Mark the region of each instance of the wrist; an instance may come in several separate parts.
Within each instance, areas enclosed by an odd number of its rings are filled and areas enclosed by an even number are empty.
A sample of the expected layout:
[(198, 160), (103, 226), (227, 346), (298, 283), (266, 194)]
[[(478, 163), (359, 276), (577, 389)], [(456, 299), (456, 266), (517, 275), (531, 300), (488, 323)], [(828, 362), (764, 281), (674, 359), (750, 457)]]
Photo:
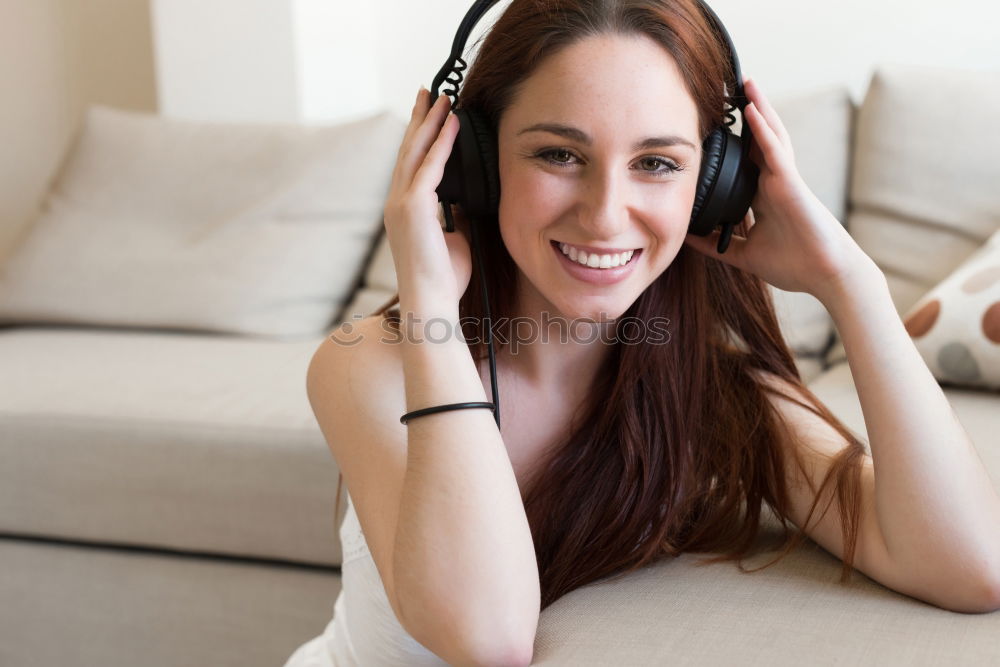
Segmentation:
[(453, 307), (436, 300), (416, 300), (406, 301), (401, 296), (399, 305), (400, 317), (400, 331), (408, 343), (434, 343), (439, 344), (457, 342), (465, 344), (465, 339), (459, 323), (459, 316), (457, 304)]
[(408, 316), (425, 322), (431, 319), (457, 320), (459, 316), (458, 303), (452, 303), (446, 299), (425, 295), (409, 297), (400, 292), (399, 305), (400, 315), (404, 319)]
[(824, 306), (831, 315), (835, 321), (844, 310), (860, 298), (870, 296), (877, 293), (889, 294), (888, 284), (885, 275), (870, 257), (862, 255), (850, 267), (845, 270), (835, 279), (828, 281), (823, 292), (814, 295)]

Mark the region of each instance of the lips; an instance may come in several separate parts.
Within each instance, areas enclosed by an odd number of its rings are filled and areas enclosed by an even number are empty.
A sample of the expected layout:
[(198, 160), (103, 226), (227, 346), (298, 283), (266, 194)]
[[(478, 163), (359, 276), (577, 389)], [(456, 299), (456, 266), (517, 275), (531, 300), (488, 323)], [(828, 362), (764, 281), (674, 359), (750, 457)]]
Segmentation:
[(551, 245), (559, 263), (571, 277), (586, 283), (603, 286), (610, 285), (623, 281), (632, 273), (642, 254), (642, 249), (636, 249), (628, 263), (618, 267), (601, 269), (588, 267), (572, 260), (564, 254), (556, 242), (552, 240)]

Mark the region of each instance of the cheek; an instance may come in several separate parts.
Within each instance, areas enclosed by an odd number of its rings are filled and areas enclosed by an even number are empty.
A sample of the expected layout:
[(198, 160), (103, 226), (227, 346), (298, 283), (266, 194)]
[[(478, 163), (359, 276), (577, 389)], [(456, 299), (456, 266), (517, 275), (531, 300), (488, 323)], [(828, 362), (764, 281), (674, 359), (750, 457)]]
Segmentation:
[(567, 187), (566, 181), (549, 175), (544, 172), (529, 165), (525, 164), (501, 170), (501, 200), (500, 205), (501, 213), (507, 212), (513, 215), (525, 216), (526, 212), (534, 214), (526, 217), (544, 219), (547, 213), (557, 210), (572, 198), (572, 192)]
[(560, 220), (572, 203), (574, 195), (567, 191), (566, 184), (529, 165), (523, 164), (507, 167), (501, 164), (501, 194), (499, 212), (499, 225), (501, 236), (511, 255), (518, 261), (524, 260), (524, 254), (536, 251), (537, 240), (547, 227)]
[(646, 199), (637, 207), (651, 223), (656, 225), (659, 233), (667, 237), (674, 238), (686, 235), (690, 222), (696, 190), (696, 184), (692, 181), (673, 183), (665, 186)]

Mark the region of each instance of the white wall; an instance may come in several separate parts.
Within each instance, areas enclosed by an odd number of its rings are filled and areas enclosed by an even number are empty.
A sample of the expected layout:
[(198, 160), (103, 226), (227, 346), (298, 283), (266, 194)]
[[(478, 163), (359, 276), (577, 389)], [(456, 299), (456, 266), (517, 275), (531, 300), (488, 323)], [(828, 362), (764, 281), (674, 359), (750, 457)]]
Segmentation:
[(346, 116), (363, 115), (381, 107), (374, 2), (357, 3), (341, 0), (152, 0), (152, 18), (156, 56), (157, 84), (162, 116), (200, 121), (314, 123), (335, 122)]
[[(164, 115), (205, 120), (245, 120), (313, 123), (340, 122), (388, 108), (407, 119), (417, 87), (428, 86), (447, 57), (458, 25), (473, 1), (469, 0), (153, 0), (160, 107)], [(847, 85), (856, 102), (862, 100), (875, 64), (893, 62), (1000, 69), (1000, 45), (995, 26), (1000, 24), (1000, 4), (987, 0), (954, 0), (946, 5), (930, 0), (840, 0), (833, 2), (790, 0), (716, 0), (710, 3), (732, 34), (745, 74), (752, 74), (771, 97), (832, 84)], [(470, 49), (510, 2), (502, 0), (487, 15), (469, 40)]]
[[(991, 0), (953, 0), (945, 4), (936, 0), (836, 0), (828, 3), (811, 0), (714, 0), (709, 3), (732, 36), (745, 74), (753, 74), (767, 95), (774, 97), (808, 88), (838, 83), (848, 86), (856, 102), (862, 99), (875, 64), (887, 61), (981, 69), (1000, 69), (1000, 4)], [(374, 38), (387, 47), (380, 49), (379, 74), (382, 101), (406, 119), (409, 115), (414, 95), (421, 84), (429, 88), (434, 75), (446, 58), (456, 31), (470, 0), (388, 0), (376, 3), (381, 30)], [(488, 23), (510, 3), (500, 0), (470, 39), (470, 46)]]
[(6, 254), (17, 237), (34, 217), (43, 194), (79, 124), (85, 106), (96, 103), (143, 111), (156, 111), (148, 0), (0, 0), (0, 147), (0, 261)]
[(156, 60), (156, 80), (161, 114), (169, 117), (227, 121), (279, 120), (292, 119), (297, 115), (296, 75), (292, 16), (286, 0), (153, 0), (151, 8)]
[[(375, 2), (348, 2), (343, 0), (293, 0), (293, 20), (298, 38), (296, 44), (300, 121), (307, 123), (321, 123), (330, 119), (364, 112), (380, 106), (381, 100), (380, 84), (376, 66), (380, 44), (377, 39)], [(356, 68), (342, 66), (350, 63), (359, 64)], [(340, 63), (339, 67), (331, 67), (331, 63)]]

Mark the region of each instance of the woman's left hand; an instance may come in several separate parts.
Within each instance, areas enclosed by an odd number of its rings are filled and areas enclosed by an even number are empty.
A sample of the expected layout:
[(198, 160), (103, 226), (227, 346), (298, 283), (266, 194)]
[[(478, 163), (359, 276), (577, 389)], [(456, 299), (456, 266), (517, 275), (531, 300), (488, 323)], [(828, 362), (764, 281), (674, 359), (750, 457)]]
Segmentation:
[(804, 182), (797, 169), (790, 137), (776, 113), (753, 79), (745, 79), (744, 87), (749, 100), (743, 122), (749, 122), (754, 141), (749, 156), (760, 169), (758, 188), (745, 221), (749, 228), (745, 238), (734, 233), (725, 254), (716, 251), (720, 230), (704, 237), (688, 234), (684, 242), (704, 254), (751, 273), (781, 290), (810, 293), (825, 303), (860, 267), (870, 271), (875, 265), (836, 218), (819, 200)]

